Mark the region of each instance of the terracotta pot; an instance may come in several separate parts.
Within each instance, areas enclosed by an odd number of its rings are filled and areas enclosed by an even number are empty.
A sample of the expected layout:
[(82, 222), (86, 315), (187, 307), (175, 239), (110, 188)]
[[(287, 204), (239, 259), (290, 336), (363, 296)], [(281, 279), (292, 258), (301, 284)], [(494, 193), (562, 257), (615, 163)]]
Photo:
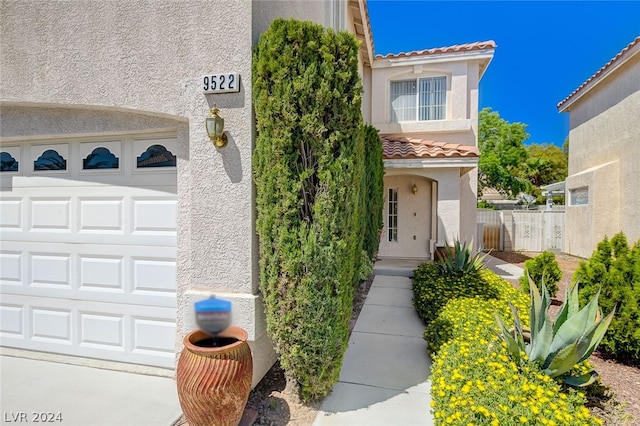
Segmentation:
[(246, 341), (248, 332), (238, 327), (231, 327), (218, 335), (218, 340), (224, 340), (225, 345), (218, 347), (201, 347), (204, 341), (211, 340), (210, 336), (199, 330), (189, 333), (184, 339), (184, 348), (180, 356), (177, 367), (177, 384), (179, 400), (184, 414), (190, 426), (237, 426), (241, 419), (251, 389), (253, 366), (251, 351)]

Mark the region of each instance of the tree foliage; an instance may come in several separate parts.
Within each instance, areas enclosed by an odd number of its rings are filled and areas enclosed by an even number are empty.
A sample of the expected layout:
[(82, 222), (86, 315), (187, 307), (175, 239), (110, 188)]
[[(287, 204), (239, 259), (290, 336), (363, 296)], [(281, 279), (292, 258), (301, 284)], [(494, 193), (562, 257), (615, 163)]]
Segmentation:
[(485, 188), (494, 188), (501, 193), (510, 197), (514, 197), (521, 192), (525, 192), (530, 186), (529, 182), (519, 176), (518, 169), (528, 158), (528, 152), (523, 142), (530, 136), (526, 133), (526, 125), (522, 123), (510, 123), (500, 117), (499, 113), (493, 111), (489, 108), (485, 108), (479, 112), (478, 141), (481, 154), (479, 162), (479, 173), (478, 180), (480, 193)]
[[(348, 324), (351, 315), (354, 285), (357, 281), (363, 249), (363, 229), (380, 219), (364, 220), (367, 176), (365, 154), (377, 156), (375, 147), (366, 146), (364, 141), (374, 143), (371, 130), (363, 130), (361, 112), (361, 84), (358, 73), (358, 44), (351, 34), (337, 33), (310, 22), (277, 19), (261, 37), (255, 49), (253, 63), (253, 85), (257, 135), (254, 156), (254, 179), (256, 184), (257, 226), (260, 243), (260, 287), (264, 298), (268, 332), (273, 341), (287, 375), (299, 384), (302, 398), (307, 400), (327, 394), (338, 378), (348, 338)], [(378, 191), (378, 175), (370, 182), (369, 191)]]
[(520, 176), (531, 182), (534, 186), (538, 187), (565, 180), (568, 172), (568, 155), (563, 149), (552, 144), (532, 144), (527, 146), (528, 158), (523, 164), (519, 172)]

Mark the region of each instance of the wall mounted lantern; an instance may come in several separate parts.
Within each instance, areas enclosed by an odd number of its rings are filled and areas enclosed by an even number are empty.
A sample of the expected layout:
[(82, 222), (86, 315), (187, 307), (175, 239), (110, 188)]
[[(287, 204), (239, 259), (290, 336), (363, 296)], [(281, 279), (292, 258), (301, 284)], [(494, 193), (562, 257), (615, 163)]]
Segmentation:
[(418, 191), (418, 188), (415, 183), (414, 185), (413, 183), (412, 190), (413, 195), (416, 195)]
[(215, 107), (210, 110), (211, 113), (210, 116), (206, 118), (206, 129), (211, 141), (213, 142), (216, 147), (221, 148), (226, 147), (228, 140), (226, 135), (224, 132), (224, 119), (218, 115), (219, 110)]

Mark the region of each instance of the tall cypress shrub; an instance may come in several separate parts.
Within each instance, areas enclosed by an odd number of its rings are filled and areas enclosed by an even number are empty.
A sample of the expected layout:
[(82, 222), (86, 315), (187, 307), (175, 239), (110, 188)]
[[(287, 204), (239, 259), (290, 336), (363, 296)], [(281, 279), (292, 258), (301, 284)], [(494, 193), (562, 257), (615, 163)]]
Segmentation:
[(333, 32), (313, 23), (278, 19), (261, 36), (253, 57), (253, 92), (257, 135), (253, 161), (256, 190), (257, 219), (256, 224), (260, 242), (260, 286), (265, 303), (268, 332), (280, 355), (281, 364), (289, 377), (299, 383), (302, 400), (308, 400), (327, 394), (338, 378), (348, 338), (348, 323), (351, 315), (354, 285), (363, 244), (361, 228), (364, 139), (361, 132), (361, 84), (357, 70), (358, 44), (350, 34)]
[(620, 232), (610, 240), (606, 237), (599, 243), (591, 258), (581, 262), (573, 277), (573, 282), (580, 282), (579, 297), (582, 306), (592, 297), (600, 291), (600, 306), (605, 316), (616, 307), (616, 313), (602, 341), (599, 346), (598, 350), (624, 363), (640, 365), (640, 239), (631, 248), (624, 234)]
[(383, 226), (383, 207), (384, 187), (383, 178), (384, 174), (383, 153), (381, 141), (380, 137), (376, 128), (367, 124), (363, 126), (365, 156), (364, 189), (363, 211), (364, 215), (363, 226), (364, 248), (371, 260), (378, 251), (379, 241), (379, 231)]

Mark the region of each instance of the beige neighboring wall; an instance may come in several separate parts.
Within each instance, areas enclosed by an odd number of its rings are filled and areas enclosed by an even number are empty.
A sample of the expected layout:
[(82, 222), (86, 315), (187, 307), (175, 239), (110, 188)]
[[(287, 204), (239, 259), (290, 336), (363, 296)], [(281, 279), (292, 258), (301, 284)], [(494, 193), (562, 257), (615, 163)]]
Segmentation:
[[(566, 219), (566, 235), (564, 251), (580, 257), (590, 257), (599, 242), (606, 236), (610, 238), (620, 231), (624, 232), (630, 244), (640, 239), (640, 193), (637, 188), (640, 181), (640, 169), (638, 165), (640, 154), (640, 53), (640, 43), (630, 51), (630, 58), (603, 76), (597, 78), (571, 98), (561, 110), (570, 113), (570, 128), (569, 175), (566, 181), (567, 196)], [(570, 190), (588, 186), (588, 205), (571, 206)]]

